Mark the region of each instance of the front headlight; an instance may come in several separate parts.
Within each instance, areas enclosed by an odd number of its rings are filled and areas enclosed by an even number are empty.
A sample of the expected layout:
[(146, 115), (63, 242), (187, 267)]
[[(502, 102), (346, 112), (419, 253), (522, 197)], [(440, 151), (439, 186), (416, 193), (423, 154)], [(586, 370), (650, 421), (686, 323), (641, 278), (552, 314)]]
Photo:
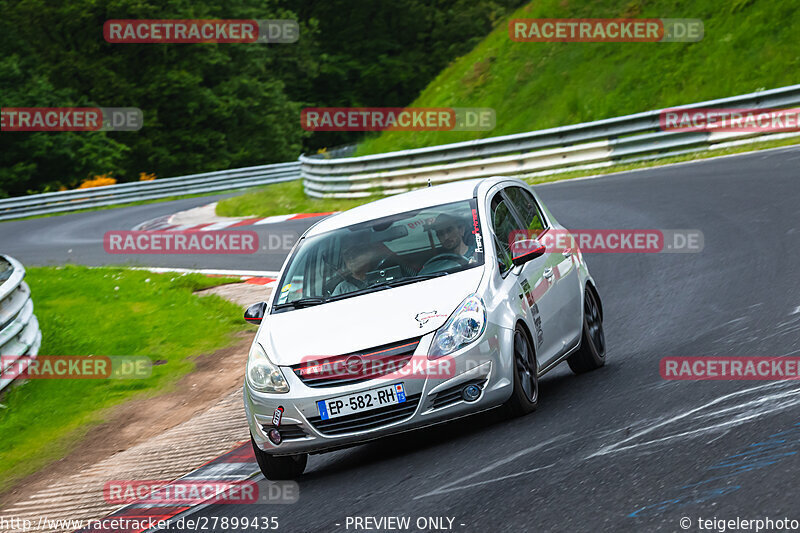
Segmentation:
[(248, 359), (246, 373), (248, 381), (251, 387), (259, 392), (272, 393), (285, 393), (289, 392), (289, 387), (281, 370), (271, 362), (263, 349), (258, 342), (254, 342), (251, 347)]
[(483, 301), (477, 295), (471, 295), (464, 300), (443, 326), (439, 329), (434, 337), (430, 350), (429, 360), (447, 355), (477, 340), (484, 331), (486, 323), (486, 313)]

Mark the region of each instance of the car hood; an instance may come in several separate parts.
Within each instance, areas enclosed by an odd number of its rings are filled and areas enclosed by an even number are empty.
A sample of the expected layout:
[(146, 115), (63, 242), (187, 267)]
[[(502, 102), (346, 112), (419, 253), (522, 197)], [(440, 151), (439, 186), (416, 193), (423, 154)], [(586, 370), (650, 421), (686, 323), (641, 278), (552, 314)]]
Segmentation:
[(273, 362), (281, 366), (295, 365), (307, 360), (359, 351), (398, 341), (420, 337), (441, 327), (460, 303), (477, 289), (484, 269), (477, 267), (445, 276), (310, 307), (267, 315), (259, 331), (257, 339), (265, 349)]

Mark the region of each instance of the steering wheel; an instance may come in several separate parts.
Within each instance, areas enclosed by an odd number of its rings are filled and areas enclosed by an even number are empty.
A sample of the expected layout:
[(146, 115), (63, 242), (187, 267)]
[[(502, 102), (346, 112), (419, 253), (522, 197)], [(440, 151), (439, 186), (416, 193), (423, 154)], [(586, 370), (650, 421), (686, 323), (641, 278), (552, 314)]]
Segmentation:
[(429, 265), (438, 261), (449, 260), (455, 261), (461, 266), (465, 266), (469, 264), (469, 260), (459, 254), (453, 253), (448, 252), (437, 255), (431, 258), (425, 262), (420, 270), (420, 273), (424, 272)]

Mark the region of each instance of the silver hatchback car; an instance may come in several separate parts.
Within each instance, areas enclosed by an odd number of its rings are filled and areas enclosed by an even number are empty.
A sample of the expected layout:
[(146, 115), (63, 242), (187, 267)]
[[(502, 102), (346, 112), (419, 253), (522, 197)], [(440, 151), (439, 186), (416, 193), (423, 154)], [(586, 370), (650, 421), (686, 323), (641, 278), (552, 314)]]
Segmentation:
[(244, 313), (246, 321), (260, 325), (247, 362), (244, 399), (255, 455), (264, 475), (270, 479), (290, 479), (303, 473), (309, 454), (330, 451), (501, 406), (511, 414), (526, 414), (538, 406), (538, 379), (565, 359), (578, 374), (604, 365), (605, 357), (601, 300), (581, 253), (567, 232), (568, 244), (557, 249), (541, 244), (549, 234), (566, 232), (525, 182), (515, 179), (501, 177), (457, 182), (388, 197), (324, 219), (305, 232), (285, 261), (271, 302), (255, 304)]

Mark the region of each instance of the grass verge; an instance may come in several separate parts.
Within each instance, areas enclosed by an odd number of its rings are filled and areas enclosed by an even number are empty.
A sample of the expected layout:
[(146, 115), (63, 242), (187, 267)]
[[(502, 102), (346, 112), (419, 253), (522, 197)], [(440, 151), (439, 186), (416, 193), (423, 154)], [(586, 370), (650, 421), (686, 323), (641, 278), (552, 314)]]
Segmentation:
[(192, 356), (212, 352), (233, 342), (235, 333), (245, 328), (239, 307), (217, 296), (197, 297), (192, 291), (232, 281), (224, 278), (210, 278), (199, 275), (158, 274), (114, 268), (65, 267), (28, 267), (26, 280), (31, 288), (36, 312), (43, 334), (41, 355), (143, 355), (161, 363), (154, 367), (151, 378), (134, 380), (31, 380), (6, 390), (0, 400), (4, 406), (0, 411), (0, 494), (9, 488), (17, 481), (69, 453), (92, 426), (103, 422), (106, 409), (137, 396), (167, 392), (180, 377), (193, 369)]
[(302, 180), (296, 180), (266, 186), (245, 194), (222, 200), (217, 204), (216, 214), (220, 216), (252, 216), (261, 217), (300, 213), (315, 213), (341, 211), (375, 200), (378, 196), (359, 199), (318, 199), (307, 196), (303, 189)]

